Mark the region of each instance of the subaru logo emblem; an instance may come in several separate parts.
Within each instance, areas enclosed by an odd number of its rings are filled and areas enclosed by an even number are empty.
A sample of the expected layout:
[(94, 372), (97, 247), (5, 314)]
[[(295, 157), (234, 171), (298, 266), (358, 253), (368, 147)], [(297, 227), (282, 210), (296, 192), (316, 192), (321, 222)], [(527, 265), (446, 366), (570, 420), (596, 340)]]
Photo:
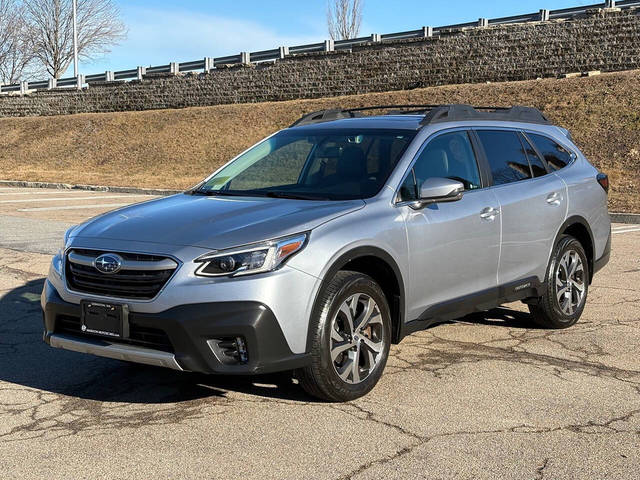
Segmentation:
[(104, 274), (112, 274), (116, 273), (121, 269), (122, 265), (122, 258), (115, 254), (103, 254), (96, 258), (94, 262), (94, 267), (100, 272)]

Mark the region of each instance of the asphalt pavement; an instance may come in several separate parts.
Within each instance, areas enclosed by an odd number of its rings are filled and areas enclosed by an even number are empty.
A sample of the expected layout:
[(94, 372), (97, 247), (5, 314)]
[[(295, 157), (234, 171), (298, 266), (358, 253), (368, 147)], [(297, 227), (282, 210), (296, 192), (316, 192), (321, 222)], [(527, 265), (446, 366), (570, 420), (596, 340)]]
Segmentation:
[(565, 331), (534, 328), (523, 304), (516, 303), (418, 332), (392, 348), (389, 363), (379, 385), (367, 397), (344, 404), (325, 404), (305, 395), (289, 374), (247, 378), (207, 376), (142, 366), (50, 348), (43, 343), (39, 297), (52, 253), (58, 250), (64, 229), (87, 218), (128, 203), (146, 200), (148, 196), (94, 192), (0, 188), (0, 470), (7, 479), (60, 478), (346, 479), (417, 478), (442, 479), (638, 479), (640, 465), (640, 225), (614, 225), (612, 261), (595, 277), (581, 322)]

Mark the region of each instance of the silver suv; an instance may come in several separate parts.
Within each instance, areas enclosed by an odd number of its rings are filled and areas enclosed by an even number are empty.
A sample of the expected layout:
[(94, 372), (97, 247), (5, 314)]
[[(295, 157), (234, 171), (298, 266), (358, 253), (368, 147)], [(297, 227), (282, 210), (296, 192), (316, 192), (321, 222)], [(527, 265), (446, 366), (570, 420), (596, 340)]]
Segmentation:
[(365, 117), (363, 109), (316, 111), (247, 150), (192, 189), (181, 194), (133, 205), (95, 218), (67, 231), (61, 252), (54, 257), (42, 296), (46, 342), (55, 347), (180, 370), (224, 374), (251, 374), (292, 370), (306, 392), (329, 401), (346, 401), (368, 393), (381, 377), (392, 343), (433, 324), (520, 299), (529, 306), (533, 321), (545, 328), (567, 328), (581, 316), (593, 275), (608, 262), (610, 249), (610, 219), (607, 210), (608, 179), (587, 161), (564, 128), (554, 126), (536, 109), (516, 106), (508, 109), (447, 105), (443, 106), (404, 106), (394, 113)]

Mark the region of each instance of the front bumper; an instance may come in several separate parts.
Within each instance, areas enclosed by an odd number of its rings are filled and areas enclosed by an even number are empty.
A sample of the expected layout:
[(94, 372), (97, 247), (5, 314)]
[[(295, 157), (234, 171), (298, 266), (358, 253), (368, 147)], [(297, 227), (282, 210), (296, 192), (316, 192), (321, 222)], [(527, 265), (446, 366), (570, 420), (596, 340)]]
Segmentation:
[[(42, 296), (42, 303), (44, 322), (44, 340), (52, 346), (112, 358), (197, 372), (223, 374), (256, 374), (290, 370), (307, 365), (310, 361), (309, 354), (294, 354), (289, 347), (281, 328), (272, 311), (262, 303), (245, 301), (219, 302), (182, 305), (157, 313), (130, 312), (129, 319), (132, 333), (131, 338), (120, 340), (105, 339), (82, 333), (80, 329), (80, 306), (63, 300), (51, 283), (47, 279)], [(220, 339), (241, 337), (246, 343), (247, 363), (234, 362), (222, 354), (217, 346)]]

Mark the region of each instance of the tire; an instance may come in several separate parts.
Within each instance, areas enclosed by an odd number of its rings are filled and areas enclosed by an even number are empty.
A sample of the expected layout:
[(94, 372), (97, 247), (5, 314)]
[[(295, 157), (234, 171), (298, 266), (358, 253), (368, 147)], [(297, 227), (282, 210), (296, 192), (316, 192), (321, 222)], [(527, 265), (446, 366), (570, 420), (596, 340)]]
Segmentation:
[(317, 300), (310, 325), (312, 331), (311, 364), (296, 373), (301, 386), (308, 394), (321, 399), (334, 402), (349, 401), (360, 397), (371, 391), (381, 377), (388, 358), (391, 340), (391, 317), (387, 300), (381, 288), (371, 277), (357, 272), (347, 271), (340, 271), (326, 284)]
[(589, 264), (583, 246), (578, 240), (570, 236), (566, 235), (561, 237), (553, 252), (547, 269), (544, 294), (539, 300), (537, 304), (530, 304), (529, 309), (536, 324), (545, 328), (561, 329), (570, 327), (578, 321), (584, 309), (588, 292), (589, 282)]

